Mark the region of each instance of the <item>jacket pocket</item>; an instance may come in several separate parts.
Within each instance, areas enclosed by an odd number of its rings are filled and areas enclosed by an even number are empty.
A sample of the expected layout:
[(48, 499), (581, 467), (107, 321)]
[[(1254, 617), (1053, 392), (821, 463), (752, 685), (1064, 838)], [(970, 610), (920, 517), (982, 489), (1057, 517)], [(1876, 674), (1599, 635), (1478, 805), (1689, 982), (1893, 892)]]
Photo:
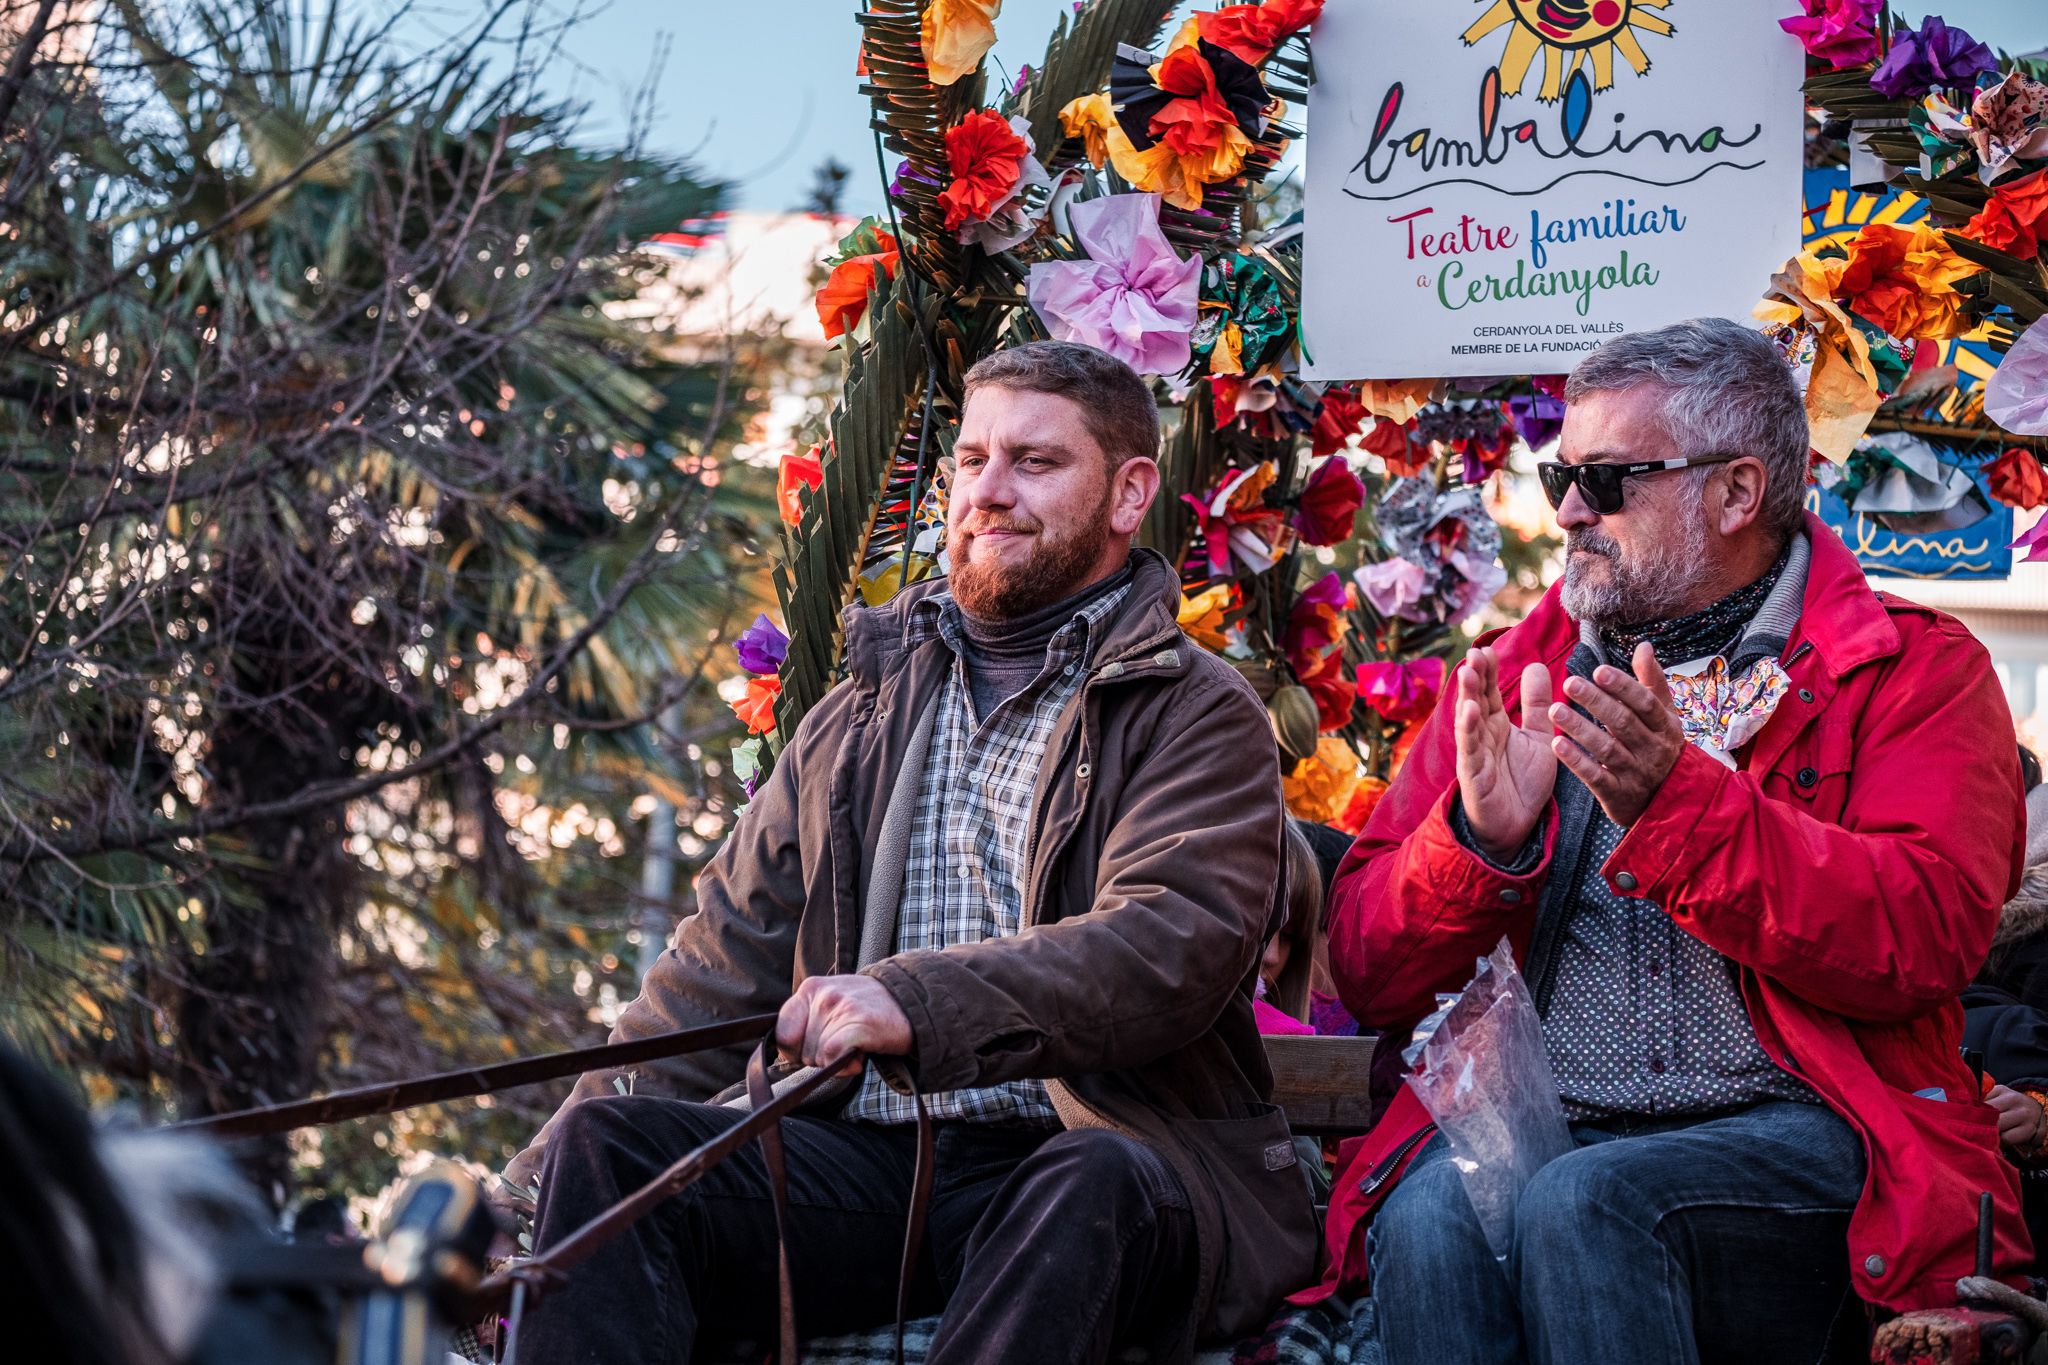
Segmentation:
[(1224, 1120), (1176, 1119), (1174, 1128), (1209, 1176), (1220, 1204), (1224, 1237), (1215, 1296), (1202, 1330), (1205, 1336), (1241, 1335), (1261, 1329), (1281, 1296), (1313, 1282), (1319, 1238), (1306, 1183), (1286, 1120), (1277, 1106), (1261, 1103), (1246, 1117)]

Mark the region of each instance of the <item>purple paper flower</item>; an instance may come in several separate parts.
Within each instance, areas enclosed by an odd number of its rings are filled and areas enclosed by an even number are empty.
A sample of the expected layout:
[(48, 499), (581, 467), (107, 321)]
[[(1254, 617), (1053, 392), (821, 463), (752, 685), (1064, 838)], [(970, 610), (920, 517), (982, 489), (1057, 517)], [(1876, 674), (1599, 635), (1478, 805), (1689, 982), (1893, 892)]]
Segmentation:
[(1020, 97), (1034, 74), (1034, 69), (1030, 64), (1025, 64), (1020, 67), (1010, 93), (1013, 98)]
[(735, 639), (735, 648), (741, 667), (751, 674), (762, 675), (777, 673), (787, 654), (790, 639), (764, 614), (759, 614), (749, 628)]
[(1530, 394), (1515, 394), (1506, 401), (1510, 417), (1518, 433), (1526, 444), (1533, 449), (1543, 446), (1558, 435), (1561, 429), (1565, 408), (1563, 400), (1539, 392)]
[(1075, 203), (1070, 214), (1074, 237), (1090, 259), (1038, 263), (1029, 270), (1028, 301), (1054, 339), (1079, 342), (1101, 349), (1144, 375), (1173, 374), (1188, 366), (1199, 298), (1200, 256), (1181, 259), (1158, 226), (1159, 195), (1130, 193)]
[(1997, 60), (1987, 47), (1960, 28), (1948, 26), (1939, 15), (1929, 15), (1918, 31), (1904, 30), (1895, 36), (1892, 48), (1872, 76), (1872, 87), (1889, 99), (1918, 98), (1937, 86), (1973, 90), (1978, 76), (1997, 70)]
[(889, 196), (901, 199), (905, 193), (906, 182), (914, 182), (940, 188), (943, 182), (933, 177), (921, 174), (917, 171), (909, 159), (900, 160), (888, 189)]

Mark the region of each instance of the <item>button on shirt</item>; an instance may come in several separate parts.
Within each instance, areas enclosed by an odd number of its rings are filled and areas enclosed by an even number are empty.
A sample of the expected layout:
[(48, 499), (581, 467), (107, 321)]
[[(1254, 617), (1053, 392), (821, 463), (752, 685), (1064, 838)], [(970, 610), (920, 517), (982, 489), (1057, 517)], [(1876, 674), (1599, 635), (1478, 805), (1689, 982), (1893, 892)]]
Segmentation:
[[(905, 643), (912, 647), (940, 638), (955, 654), (939, 697), (924, 780), (913, 820), (897, 927), (896, 952), (943, 948), (1014, 935), (1021, 930), (1032, 835), (1034, 786), (1058, 719), (1081, 690), (1093, 631), (1128, 595), (1128, 585), (1089, 602), (1052, 637), (1037, 678), (978, 719), (964, 661), (967, 651), (959, 607), (946, 593), (919, 602)], [(927, 1100), (933, 1118), (1059, 1125), (1043, 1082), (1031, 1080), (931, 1095)], [(870, 1067), (844, 1117), (883, 1123), (915, 1122), (915, 1105), (887, 1086)]]

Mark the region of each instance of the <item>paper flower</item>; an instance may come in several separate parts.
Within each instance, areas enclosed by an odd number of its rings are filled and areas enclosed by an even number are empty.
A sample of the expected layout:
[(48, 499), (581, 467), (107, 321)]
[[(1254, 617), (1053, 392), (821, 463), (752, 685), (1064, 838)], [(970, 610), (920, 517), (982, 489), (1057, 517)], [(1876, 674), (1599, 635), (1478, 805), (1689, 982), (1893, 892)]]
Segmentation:
[(1927, 16), (1919, 30), (1904, 29), (1894, 35), (1892, 48), (1870, 77), (1872, 86), (1889, 100), (1918, 97), (1937, 87), (1973, 89), (1977, 76), (1997, 70), (1997, 60), (1988, 48), (1959, 27), (1948, 26), (1940, 16)]
[(774, 705), (781, 692), (781, 680), (777, 675), (751, 677), (743, 696), (730, 704), (734, 714), (744, 723), (751, 734), (765, 734), (775, 728)]
[(2048, 475), (2038, 457), (2028, 450), (2015, 447), (1984, 466), (1981, 472), (1991, 497), (2004, 504), (2024, 510), (2032, 510), (2048, 504)]
[(1537, 391), (1536, 393), (1512, 395), (1507, 401), (1507, 410), (1515, 430), (1531, 449), (1539, 448), (1557, 437), (1561, 430), (1565, 408), (1563, 400)]
[(1311, 432), (1312, 454), (1319, 457), (1332, 454), (1345, 448), (1352, 437), (1358, 434), (1369, 416), (1352, 389), (1342, 385), (1332, 385), (1323, 390), (1321, 406)]
[(1961, 299), (1953, 284), (1981, 269), (1952, 252), (1940, 234), (1922, 221), (1906, 226), (1868, 223), (1848, 245), (1848, 257), (1834, 288), (1834, 295), (1852, 311), (1895, 337), (1907, 339), (1949, 339), (1968, 329), (1960, 318)]
[(1120, 46), (1111, 75), (1111, 103), (1130, 152), (1120, 157), (1114, 141), (1109, 149), (1118, 173), (1139, 188), (1159, 193), (1179, 208), (1200, 208), (1203, 187), (1235, 177), (1264, 125), (1263, 111), (1271, 101), (1255, 70), (1219, 47), (1202, 42), (1170, 52), (1154, 66), (1147, 66), (1148, 52)]
[(1159, 200), (1153, 195), (1112, 195), (1073, 205), (1071, 219), (1075, 237), (1089, 260), (1040, 262), (1029, 269), (1028, 301), (1054, 339), (1080, 342), (1099, 348), (1145, 375), (1172, 374), (1186, 367), (1191, 355), (1190, 333), (1196, 319), (1201, 262), (1198, 256), (1182, 260), (1165, 238), (1158, 225)]
[(1213, 652), (1222, 652), (1230, 643), (1225, 624), (1225, 616), (1231, 605), (1234, 585), (1221, 582), (1191, 597), (1183, 593), (1176, 621), (1194, 642)]
[(1800, 0), (1804, 14), (1779, 21), (1782, 29), (1798, 38), (1808, 55), (1827, 62), (1832, 70), (1852, 68), (1874, 60), (1879, 52), (1874, 26), (1882, 0)]
[[(826, 340), (831, 340), (855, 328), (866, 311), (869, 296), (879, 282), (894, 278), (898, 272), (900, 257), (896, 238), (886, 230), (864, 222), (867, 239), (860, 244), (874, 248), (857, 254), (845, 255), (834, 266), (826, 282), (816, 295), (815, 306)], [(864, 234), (858, 230), (846, 240), (851, 242)]]
[(1395, 477), (1408, 477), (1418, 474), (1430, 464), (1432, 458), (1426, 442), (1422, 440), (1412, 418), (1406, 422), (1397, 422), (1381, 417), (1376, 419), (1359, 448), (1382, 458), (1389, 474)]
[(1284, 39), (1312, 23), (1321, 11), (1325, 0), (1269, 0), (1262, 4), (1236, 4), (1196, 15), (1191, 23), (1197, 37), (1218, 46), (1255, 68), (1261, 64)]
[(2034, 562), (2048, 559), (2048, 517), (2043, 517), (2029, 529), (2021, 534), (2011, 543), (2010, 548), (2027, 550), (2022, 562)]
[(1297, 679), (1313, 700), (1317, 709), (1317, 726), (1319, 734), (1340, 730), (1351, 723), (1359, 695), (1357, 682), (1346, 672), (1341, 650), (1335, 650), (1308, 661), (1307, 671), (1297, 671)]
[(1319, 823), (1333, 823), (1341, 817), (1361, 781), (1361, 766), (1357, 756), (1341, 738), (1332, 736), (1319, 740), (1314, 753), (1283, 778), (1283, 794), (1289, 811), (1298, 818)]
[(1338, 819), (1334, 822), (1338, 828), (1355, 837), (1361, 834), (1390, 784), (1373, 776), (1365, 775), (1360, 778)]
[(2045, 232), (2043, 219), (2048, 216), (2048, 171), (2042, 171), (1998, 187), (1983, 208), (1960, 230), (1963, 234), (1990, 247), (2024, 258), (2033, 258), (2039, 253)]
[(1430, 575), (1420, 564), (1398, 556), (1360, 567), (1354, 574), (1354, 580), (1373, 609), (1381, 618), (1420, 620), (1428, 619), (1418, 608), (1430, 589)]
[(921, 44), (931, 84), (948, 86), (976, 70), (996, 38), (994, 24), (1003, 0), (929, 0), (921, 21)]
[(1025, 163), (1033, 157), (1030, 142), (993, 110), (979, 109), (969, 113), (947, 131), (944, 138), (951, 181), (938, 197), (945, 211), (944, 227), (955, 232), (968, 223), (985, 221), (1015, 194), (1025, 174)]
[(1203, 269), (1197, 327), (1192, 338), (1193, 355), (1205, 361), (1211, 374), (1251, 373), (1283, 362), (1293, 341), (1294, 320), (1287, 308), (1280, 284), (1260, 261), (1246, 253), (1223, 256)]
[(2018, 435), (2048, 436), (2048, 317), (2034, 321), (2008, 351), (1984, 386), (1984, 413), (2001, 428)]
[(734, 640), (734, 645), (740, 666), (750, 674), (767, 675), (777, 674), (788, 653), (789, 637), (765, 614), (758, 614), (751, 626)]
[(1283, 550), (1278, 544), (1285, 529), (1282, 513), (1264, 502), (1264, 493), (1278, 473), (1272, 462), (1263, 462), (1255, 468), (1229, 471), (1206, 498), (1184, 493), (1181, 498), (1196, 514), (1197, 527), (1203, 532), (1208, 564), (1212, 577), (1228, 576), (1233, 553), (1249, 572), (1260, 572), (1277, 562)]
[(1993, 184), (2014, 160), (2048, 160), (2048, 87), (2015, 70), (1997, 83), (1979, 92), (1972, 103), (1967, 136), (1980, 161), (1979, 175), (1985, 184)]
[(1378, 661), (1361, 664), (1356, 669), (1360, 698), (1368, 707), (1389, 721), (1408, 723), (1426, 719), (1435, 705), (1446, 679), (1446, 662), (1438, 656), (1405, 661)]
[(797, 526), (801, 519), (802, 506), (799, 488), (817, 489), (823, 482), (822, 446), (815, 445), (803, 456), (792, 453), (783, 458), (778, 468), (777, 485), (777, 500), (782, 522), (790, 527)]
[(1303, 541), (1312, 546), (1327, 546), (1337, 544), (1349, 538), (1365, 494), (1364, 486), (1340, 454), (1324, 460), (1311, 474), (1300, 496), (1292, 522)]
[(1359, 398), (1365, 409), (1376, 416), (1403, 423), (1410, 421), (1429, 402), (1438, 382), (1434, 379), (1408, 379), (1387, 381), (1366, 381), (1358, 385)]
[(1096, 93), (1076, 98), (1061, 108), (1058, 115), (1065, 137), (1082, 139), (1085, 157), (1097, 168), (1104, 166), (1109, 156), (1109, 137), (1112, 132), (1122, 136), (1106, 93)]
[(1340, 639), (1345, 629), (1343, 613), (1346, 603), (1343, 579), (1332, 570), (1301, 591), (1290, 609), (1282, 643), (1290, 665), (1299, 677), (1314, 671), (1321, 654)]

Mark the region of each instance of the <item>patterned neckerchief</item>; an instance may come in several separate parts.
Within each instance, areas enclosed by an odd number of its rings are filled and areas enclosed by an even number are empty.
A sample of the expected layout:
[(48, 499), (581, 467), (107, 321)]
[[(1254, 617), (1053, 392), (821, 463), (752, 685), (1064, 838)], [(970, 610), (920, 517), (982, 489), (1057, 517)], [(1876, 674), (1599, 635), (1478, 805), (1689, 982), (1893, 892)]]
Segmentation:
[(1769, 570), (1758, 579), (1694, 613), (1672, 619), (1605, 628), (1600, 631), (1601, 644), (1608, 659), (1625, 668), (1639, 642), (1650, 641), (1660, 665), (1666, 666), (1728, 652), (1769, 595), (1785, 566), (1790, 550), (1789, 544)]

